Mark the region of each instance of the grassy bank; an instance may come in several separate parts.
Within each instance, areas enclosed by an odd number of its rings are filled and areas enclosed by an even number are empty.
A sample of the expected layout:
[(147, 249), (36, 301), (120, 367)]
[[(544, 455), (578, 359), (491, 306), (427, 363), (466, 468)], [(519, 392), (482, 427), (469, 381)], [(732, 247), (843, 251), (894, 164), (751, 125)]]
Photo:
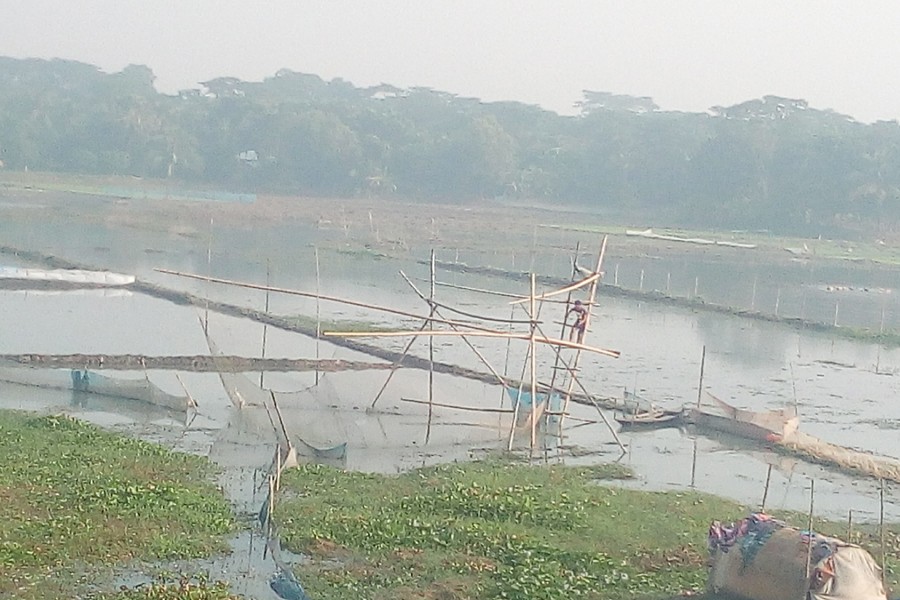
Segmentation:
[[(603, 480), (628, 476), (621, 467), (532, 467), (494, 461), (430, 468), (394, 477), (350, 473), (319, 466), (308, 466), (287, 472), (276, 516), (284, 546), (311, 555), (314, 561), (298, 568), (296, 573), (313, 598), (346, 599), (536, 599), (551, 600), (578, 597), (612, 600), (620, 598), (662, 598), (703, 591), (706, 581), (706, 533), (711, 520), (729, 521), (746, 515), (746, 506), (696, 492), (648, 493), (601, 485)], [(895, 542), (888, 557), (895, 578), (898, 556), (896, 531), (887, 538)], [(857, 531), (857, 540), (871, 546), (878, 538)], [(818, 530), (837, 534), (840, 525), (817, 523)]]
[(151, 561), (202, 557), (227, 550), (225, 537), (234, 527), (230, 508), (220, 491), (209, 482), (209, 464), (201, 458), (172, 452), (156, 445), (118, 436), (63, 416), (36, 416), (0, 410), (0, 552), (0, 596), (29, 599), (74, 597), (72, 591), (110, 576), (112, 569), (137, 560)]

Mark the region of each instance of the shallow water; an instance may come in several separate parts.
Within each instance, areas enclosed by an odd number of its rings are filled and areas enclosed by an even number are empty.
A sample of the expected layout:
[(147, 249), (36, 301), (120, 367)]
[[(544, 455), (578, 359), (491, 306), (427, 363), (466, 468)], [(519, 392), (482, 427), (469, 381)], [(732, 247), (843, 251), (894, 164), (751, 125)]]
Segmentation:
[[(801, 414), (801, 430), (834, 443), (900, 459), (900, 405), (895, 400), (900, 382), (900, 351), (746, 319), (601, 296), (586, 340), (589, 344), (622, 351), (619, 359), (583, 353), (579, 372), (586, 389), (601, 397), (621, 397), (623, 389), (635, 390), (662, 407), (675, 408), (697, 402), (701, 360), (705, 350), (703, 389), (739, 407), (757, 410), (796, 404)], [(337, 303), (205, 283), (156, 272), (153, 268), (166, 268), (328, 294), (426, 315), (428, 309), (398, 274), (402, 270), (427, 294), (427, 251), (397, 259), (379, 259), (331, 249), (319, 251), (319, 280), (312, 245), (321, 232), (277, 230), (251, 233), (214, 229), (188, 236), (142, 231), (119, 232), (101, 225), (59, 236), (58, 228), (12, 230), (0, 224), (6, 243), (117, 271), (214, 299), (286, 315), (320, 315), (323, 320), (366, 321), (403, 329), (417, 329), (419, 321)], [(815, 480), (815, 511), (819, 517), (876, 521), (880, 511), (877, 481), (859, 480), (733, 439), (715, 438), (676, 428), (618, 434), (627, 450), (623, 455), (611, 430), (602, 423), (570, 427), (559, 445), (537, 459), (577, 464), (618, 460), (633, 467), (638, 478), (622, 485), (650, 490), (695, 488), (759, 506), (770, 464), (772, 469), (766, 507), (808, 511), (810, 484)], [(0, 353), (193, 355), (208, 352), (200, 321), (207, 321), (212, 337), (225, 354), (261, 356), (264, 327), (256, 323), (123, 291), (69, 292), (0, 291), (0, 340)], [(428, 400), (428, 372), (403, 368), (390, 382), (374, 413), (367, 410), (387, 377), (386, 371), (332, 373), (326, 376), (327, 388), (314, 403), (282, 406), (287, 429), (309, 437), (347, 436), (346, 468), (389, 473), (424, 465), (471, 458), (507, 446), (509, 433), (495, 414), (436, 408), (427, 444), (427, 407), (403, 400)], [(181, 396), (185, 387), (198, 403), (198, 414), (186, 416), (109, 398), (74, 402), (70, 393), (0, 383), (0, 407), (67, 412), (103, 426), (208, 456), (227, 469), (222, 483), (241, 512), (254, 513), (260, 504), (259, 486), (274, 454), (275, 440), (269, 419), (257, 409), (235, 410), (215, 374), (151, 371), (145, 375), (167, 392)], [(703, 297), (736, 306), (780, 302), (784, 314), (801, 309), (828, 319), (835, 311), (823, 280), (849, 281), (855, 285), (887, 289), (891, 273), (873, 272), (867, 281), (840, 269), (790, 274), (790, 267), (761, 281), (762, 264), (749, 270), (724, 270)], [(643, 267), (644, 279), (628, 286), (693, 293), (699, 270), (658, 260), (642, 265), (634, 260), (606, 267), (623, 283)], [(267, 327), (265, 353), (269, 357), (313, 357), (373, 360), (329, 343)], [(500, 387), (444, 375), (434, 376), (434, 401), (474, 407), (500, 407), (503, 397)], [(500, 318), (528, 318), (505, 299), (439, 285), (437, 299), (467, 312)], [(492, 367), (502, 374), (523, 377), (527, 343), (483, 338), (470, 338)], [(892, 294), (843, 290), (860, 297), (841, 305), (838, 318), (870, 323), (885, 311), (888, 326), (895, 324)], [(227, 564), (214, 563), (216, 569), (254, 573), (233, 579), (236, 592), (275, 596), (259, 583), (272, 573), (271, 562), (234, 567), (238, 551)], [(457, 338), (434, 337), (434, 359), (487, 372), (488, 367)], [(438, 272), (438, 281), (527, 295), (527, 284), (478, 276)], [(266, 373), (264, 385), (280, 392), (296, 392), (316, 383), (316, 373)], [(559, 250), (538, 248), (534, 265), (547, 264), (546, 274), (565, 276), (569, 258)], [(547, 304), (541, 317), (545, 334), (559, 335), (562, 306)], [(459, 260), (512, 269), (508, 257), (470, 253)], [(887, 486), (885, 512), (887, 519), (900, 521), (900, 503), (895, 486)], [(402, 351), (407, 337), (363, 340)], [(551, 351), (538, 347), (539, 372), (551, 373)], [(575, 405), (573, 418), (597, 420), (595, 408)], [(413, 354), (428, 356), (428, 340), (422, 337), (413, 344)], [(143, 373), (103, 373), (139, 379)], [(445, 248), (443, 259), (454, 260), (454, 251)], [(443, 309), (446, 318), (465, 318)], [(518, 269), (529, 267), (520, 255)]]

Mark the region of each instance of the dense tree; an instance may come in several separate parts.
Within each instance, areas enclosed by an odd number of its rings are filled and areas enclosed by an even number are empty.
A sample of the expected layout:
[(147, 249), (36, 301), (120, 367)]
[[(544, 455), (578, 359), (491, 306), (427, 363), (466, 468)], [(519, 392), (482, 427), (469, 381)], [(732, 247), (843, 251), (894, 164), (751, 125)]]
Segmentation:
[(131, 64), (118, 73), (104, 73), (93, 66), (72, 61), (0, 58), (0, 165), (4, 168), (160, 177), (182, 182), (256, 191), (331, 196), (366, 195), (452, 200), (502, 197), (581, 206), (649, 224), (673, 222), (703, 226), (760, 228), (801, 233), (827, 233), (839, 229), (894, 234), (900, 226), (900, 125), (895, 121), (865, 125), (834, 111), (812, 109), (804, 99), (769, 96), (699, 113), (663, 112), (650, 98), (585, 90), (577, 116), (565, 116), (517, 102), (485, 102), (423, 87), (404, 89), (385, 84), (359, 89), (347, 81), (282, 70), (260, 82), (245, 82), (233, 77), (218, 77), (172, 96), (157, 93), (151, 69)]

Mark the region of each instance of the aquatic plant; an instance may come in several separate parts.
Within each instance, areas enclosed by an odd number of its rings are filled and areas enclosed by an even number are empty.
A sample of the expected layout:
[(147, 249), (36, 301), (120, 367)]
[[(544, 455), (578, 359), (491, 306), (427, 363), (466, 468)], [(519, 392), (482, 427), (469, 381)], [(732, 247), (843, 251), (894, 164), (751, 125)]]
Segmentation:
[(222, 493), (209, 482), (210, 466), (204, 458), (176, 453), (157, 445), (113, 434), (63, 415), (38, 416), (0, 410), (0, 453), (5, 457), (0, 466), (0, 596), (14, 593), (19, 598), (48, 598), (69, 597), (81, 573), (113, 566), (133, 560), (181, 559), (205, 556), (227, 549), (223, 536), (233, 530), (232, 512)]
[[(534, 466), (491, 462), (429, 468), (394, 477), (349, 473), (321, 466), (305, 466), (287, 473), (275, 517), (287, 548), (316, 557), (312, 563), (299, 568), (297, 574), (312, 597), (344, 598), (411, 597), (534, 599), (552, 600), (575, 597), (612, 599), (700, 590), (705, 584), (705, 535), (710, 519), (741, 514), (745, 509), (736, 504), (695, 493), (643, 493), (598, 484), (604, 474), (600, 468)], [(609, 469), (609, 475), (621, 477), (621, 470)]]

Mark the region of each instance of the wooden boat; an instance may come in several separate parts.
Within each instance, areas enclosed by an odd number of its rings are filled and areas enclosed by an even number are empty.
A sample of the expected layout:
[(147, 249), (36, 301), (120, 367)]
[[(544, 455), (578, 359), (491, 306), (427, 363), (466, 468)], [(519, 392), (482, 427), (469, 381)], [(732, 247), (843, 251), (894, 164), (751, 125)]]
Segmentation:
[(737, 436), (764, 442), (778, 442), (795, 432), (800, 424), (795, 407), (759, 412), (736, 408), (708, 393), (706, 394), (715, 401), (716, 407), (689, 407), (685, 409), (684, 418), (687, 423)]
[(683, 417), (683, 412), (679, 410), (658, 410), (645, 412), (626, 414), (613, 417), (623, 428), (642, 427), (655, 427), (676, 426), (682, 423)]

